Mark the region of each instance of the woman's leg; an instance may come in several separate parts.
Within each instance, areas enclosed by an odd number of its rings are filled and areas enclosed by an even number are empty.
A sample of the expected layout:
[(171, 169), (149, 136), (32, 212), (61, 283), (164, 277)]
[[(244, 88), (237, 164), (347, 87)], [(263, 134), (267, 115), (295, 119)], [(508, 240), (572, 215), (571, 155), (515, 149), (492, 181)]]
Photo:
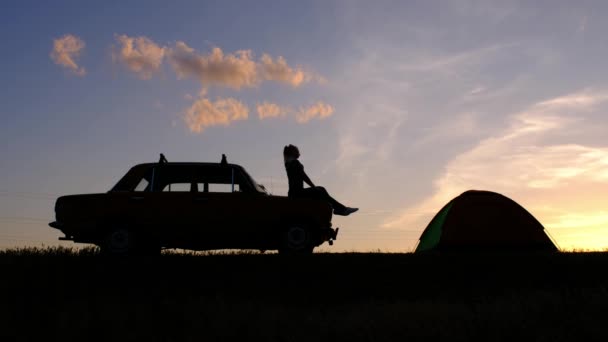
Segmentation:
[(342, 204), (330, 196), (326, 189), (323, 187), (316, 187), (312, 188), (307, 188), (302, 191), (303, 197), (319, 199), (323, 199), (327, 201), (332, 207), (336, 211), (340, 212), (344, 211), (346, 207)]

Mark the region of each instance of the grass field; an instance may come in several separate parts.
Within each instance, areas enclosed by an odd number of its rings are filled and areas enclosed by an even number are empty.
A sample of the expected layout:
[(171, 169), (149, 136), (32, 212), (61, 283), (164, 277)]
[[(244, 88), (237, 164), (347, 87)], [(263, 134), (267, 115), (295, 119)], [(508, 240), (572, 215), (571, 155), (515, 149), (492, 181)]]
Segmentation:
[(545, 341), (606, 340), (608, 336), (608, 253), (577, 253), (509, 255), (427, 255), (371, 253), (363, 254), (318, 254), (308, 257), (287, 257), (276, 255), (238, 254), (185, 255), (168, 253), (156, 258), (103, 258), (94, 250), (26, 249), (0, 251), (0, 305), (0, 341), (40, 340), (87, 341), (207, 341), (211, 340), (266, 341), (385, 341), (428, 340), (467, 341), (474, 339), (493, 340), (532, 340)]

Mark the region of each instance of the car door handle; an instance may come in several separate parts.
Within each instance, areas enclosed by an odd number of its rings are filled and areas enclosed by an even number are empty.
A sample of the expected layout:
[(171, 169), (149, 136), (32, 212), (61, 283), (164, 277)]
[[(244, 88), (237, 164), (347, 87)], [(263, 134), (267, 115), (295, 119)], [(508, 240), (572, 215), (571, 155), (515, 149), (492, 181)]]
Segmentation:
[(135, 196), (130, 198), (132, 200), (142, 200), (145, 198), (142, 196)]

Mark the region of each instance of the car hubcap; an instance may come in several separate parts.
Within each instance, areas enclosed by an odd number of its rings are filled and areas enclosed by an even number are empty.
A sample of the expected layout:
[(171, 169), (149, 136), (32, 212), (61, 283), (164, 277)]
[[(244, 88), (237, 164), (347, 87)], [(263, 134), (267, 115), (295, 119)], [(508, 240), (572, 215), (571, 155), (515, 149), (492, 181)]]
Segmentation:
[(304, 228), (300, 227), (290, 227), (287, 233), (287, 238), (288, 246), (293, 249), (299, 249), (303, 248), (306, 244), (307, 240), (307, 232)]
[(116, 252), (124, 251), (128, 249), (129, 245), (129, 235), (128, 231), (124, 230), (117, 230), (111, 233), (109, 240), (109, 245), (111, 249), (112, 250)]

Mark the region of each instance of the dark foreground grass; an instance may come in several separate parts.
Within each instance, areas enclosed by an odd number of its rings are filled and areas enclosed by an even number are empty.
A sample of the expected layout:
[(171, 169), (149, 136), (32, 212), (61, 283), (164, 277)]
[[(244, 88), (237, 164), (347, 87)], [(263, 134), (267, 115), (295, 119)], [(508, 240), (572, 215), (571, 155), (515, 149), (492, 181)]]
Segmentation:
[(358, 254), (318, 254), (302, 258), (255, 254), (193, 255), (166, 254), (158, 258), (103, 258), (92, 249), (77, 251), (61, 249), (27, 250), (0, 251), (0, 340), (125, 341), (197, 341), (224, 340), (253, 341), (391, 341), (424, 340), (466, 341), (482, 339), (488, 341), (536, 340), (541, 341), (606, 340), (608, 336), (608, 253), (581, 253), (508, 255), (502, 254), (468, 255)]

